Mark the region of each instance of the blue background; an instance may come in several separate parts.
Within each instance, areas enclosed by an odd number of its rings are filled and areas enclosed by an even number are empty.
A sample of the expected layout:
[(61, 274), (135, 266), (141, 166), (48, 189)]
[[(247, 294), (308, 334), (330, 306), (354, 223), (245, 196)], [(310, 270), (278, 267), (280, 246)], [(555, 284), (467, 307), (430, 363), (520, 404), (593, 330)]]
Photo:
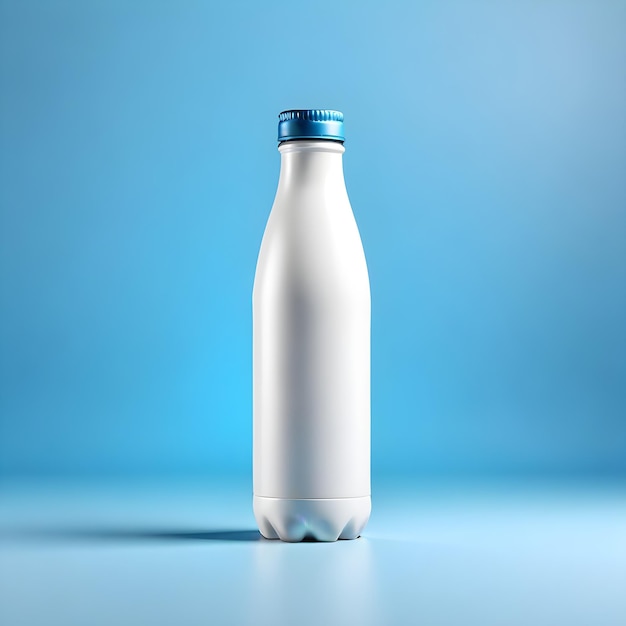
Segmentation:
[(368, 259), (373, 299), (373, 471), (419, 475), (626, 475), (626, 2), (344, 2), (340, 3), (82, 2), (0, 2), (0, 473), (4, 476), (124, 476), (150, 474), (246, 474), (251, 470), (251, 293), (257, 253), (276, 187), (279, 165), (275, 136), (278, 111), (295, 107), (333, 107), (346, 113), (346, 180)]

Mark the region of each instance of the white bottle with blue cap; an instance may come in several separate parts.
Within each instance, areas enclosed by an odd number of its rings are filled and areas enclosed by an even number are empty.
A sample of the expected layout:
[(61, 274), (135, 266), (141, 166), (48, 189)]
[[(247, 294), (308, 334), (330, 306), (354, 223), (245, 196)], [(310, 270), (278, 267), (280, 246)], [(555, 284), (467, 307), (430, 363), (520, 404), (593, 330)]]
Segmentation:
[(278, 139), (281, 164), (278, 188), (259, 253), (253, 292), (253, 419), (254, 513), (263, 537), (295, 542), (307, 539), (326, 541), (358, 538), (369, 518), (371, 508), (370, 485), (370, 290), (365, 255), (344, 182), (342, 158), (344, 151), (343, 114), (335, 110), (286, 110), (279, 115)]

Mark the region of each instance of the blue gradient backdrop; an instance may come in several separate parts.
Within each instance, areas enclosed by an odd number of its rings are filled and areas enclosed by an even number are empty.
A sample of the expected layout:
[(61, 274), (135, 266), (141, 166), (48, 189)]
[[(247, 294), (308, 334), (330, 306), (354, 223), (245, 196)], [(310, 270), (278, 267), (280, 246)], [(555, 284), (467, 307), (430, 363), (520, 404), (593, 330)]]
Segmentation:
[(257, 253), (277, 182), (279, 162), (275, 138), (278, 111), (292, 107), (332, 107), (346, 112), (346, 179), (369, 262), (373, 301), (373, 471), (425, 475), (626, 475), (626, 2), (409, 2), (267, 3), (0, 1), (0, 472), (3, 476), (187, 474), (243, 474), (251, 469), (251, 293)]

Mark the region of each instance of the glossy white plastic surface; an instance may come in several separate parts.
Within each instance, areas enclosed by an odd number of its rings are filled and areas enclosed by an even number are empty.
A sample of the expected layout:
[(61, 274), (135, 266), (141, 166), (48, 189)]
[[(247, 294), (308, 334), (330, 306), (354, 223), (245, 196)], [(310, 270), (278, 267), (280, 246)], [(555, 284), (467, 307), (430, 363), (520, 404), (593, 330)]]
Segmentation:
[(342, 161), (343, 147), (340, 143), (324, 140), (303, 140), (281, 143), (281, 171), (277, 193), (264, 235), (257, 266), (253, 298), (254, 461), (254, 508), (259, 528), (265, 537), (297, 541), (307, 537), (323, 540), (357, 537), (367, 522), (370, 508), (370, 295), (368, 273), (361, 241), (344, 183)]

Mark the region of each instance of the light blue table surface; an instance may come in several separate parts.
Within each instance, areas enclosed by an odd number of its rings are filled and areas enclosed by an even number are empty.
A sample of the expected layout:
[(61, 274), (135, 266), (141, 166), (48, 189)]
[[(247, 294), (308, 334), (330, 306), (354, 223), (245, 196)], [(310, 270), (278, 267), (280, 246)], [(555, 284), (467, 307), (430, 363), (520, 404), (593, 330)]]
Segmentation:
[(626, 625), (626, 486), (617, 484), (420, 484), (388, 479), (375, 484), (372, 517), (363, 537), (353, 542), (289, 544), (261, 539), (254, 527), (249, 480), (166, 483), (22, 484), (4, 482), (0, 487), (0, 623), (4, 626), (40, 624), (54, 625), (193, 624), (348, 624), (563, 625)]

